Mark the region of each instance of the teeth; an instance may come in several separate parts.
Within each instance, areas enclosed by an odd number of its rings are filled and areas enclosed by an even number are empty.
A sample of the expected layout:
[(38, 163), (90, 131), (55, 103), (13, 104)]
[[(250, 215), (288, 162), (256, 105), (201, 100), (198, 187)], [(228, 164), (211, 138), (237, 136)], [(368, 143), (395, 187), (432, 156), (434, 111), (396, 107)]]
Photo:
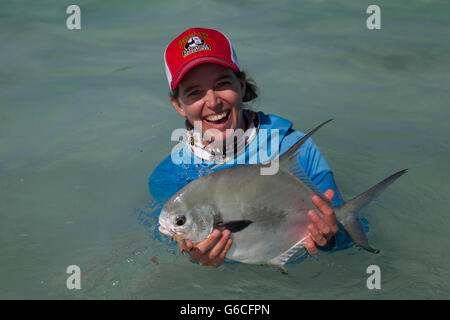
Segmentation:
[(204, 118), (208, 121), (218, 121), (224, 118), (225, 116), (226, 118), (227, 113), (226, 111), (222, 113), (217, 115), (212, 115)]

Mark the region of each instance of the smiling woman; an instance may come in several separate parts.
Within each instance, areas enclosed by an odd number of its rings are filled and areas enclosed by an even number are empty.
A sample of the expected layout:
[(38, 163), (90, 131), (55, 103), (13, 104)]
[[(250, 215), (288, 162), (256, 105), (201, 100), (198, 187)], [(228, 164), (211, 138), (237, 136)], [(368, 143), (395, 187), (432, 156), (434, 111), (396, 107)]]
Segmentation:
[[(263, 162), (260, 154), (253, 152), (264, 142), (278, 147), (275, 153), (270, 154), (274, 157), (281, 155), (289, 149), (305, 135), (301, 132), (293, 130), (291, 122), (279, 117), (245, 109), (243, 103), (257, 98), (257, 86), (247, 79), (245, 73), (241, 71), (236, 54), (228, 38), (217, 30), (201, 28), (193, 28), (183, 32), (167, 46), (164, 56), (167, 77), (170, 88), (170, 101), (179, 115), (186, 119), (187, 131), (182, 148), (178, 152), (181, 157), (194, 158), (194, 162), (174, 163), (170, 155), (159, 164), (152, 174), (149, 181), (150, 193), (159, 203), (164, 203), (181, 189), (195, 179), (218, 170), (244, 164), (251, 164)], [(317, 197), (312, 199), (318, 209), (307, 212), (311, 222), (308, 228), (310, 235), (303, 242), (304, 247), (312, 254), (317, 253), (317, 247), (327, 251), (336, 246), (342, 248), (351, 245), (348, 235), (339, 228), (334, 211), (321, 199)], [(331, 169), (312, 139), (308, 139), (299, 150), (298, 160), (307, 175), (335, 206), (343, 203), (336, 186)], [(182, 251), (188, 251), (191, 259), (203, 265), (216, 266), (222, 263), (232, 244), (232, 229), (215, 227), (206, 240), (194, 243), (188, 239), (181, 246)], [(175, 222), (178, 226), (184, 222), (180, 220)]]
[[(171, 97), (171, 101), (177, 111), (181, 116), (186, 118), (191, 125), (197, 122), (202, 125), (202, 137), (208, 129), (214, 129), (215, 134), (210, 137), (215, 141), (219, 141), (226, 140), (226, 136), (232, 131), (226, 129), (245, 129), (244, 118), (240, 115), (245, 89), (245, 79), (238, 79), (232, 70), (217, 64), (205, 63), (198, 66), (189, 71), (178, 85), (179, 91), (178, 98)], [(207, 146), (211, 141), (204, 141), (202, 142)]]

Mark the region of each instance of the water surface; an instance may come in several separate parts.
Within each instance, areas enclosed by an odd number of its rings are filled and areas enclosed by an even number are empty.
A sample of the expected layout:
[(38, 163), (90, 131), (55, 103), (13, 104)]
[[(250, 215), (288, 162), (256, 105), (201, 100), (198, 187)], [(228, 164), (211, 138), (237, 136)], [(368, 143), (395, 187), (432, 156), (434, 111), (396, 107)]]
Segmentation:
[[(66, 4), (60, 1), (4, 1), (0, 3), (0, 280), (0, 298), (39, 299), (332, 299), (438, 299), (450, 297), (449, 246), (450, 141), (449, 136), (450, 7), (448, 1), (377, 1), (382, 11), (382, 30), (369, 31), (366, 27), (368, 1), (142, 1), (78, 1), (82, 14), (81, 30), (68, 31), (66, 27)], [(370, 223), (369, 240), (383, 252), (377, 256), (355, 248), (331, 254), (322, 253), (297, 265), (289, 266), (288, 277), (261, 266), (226, 264), (216, 268), (200, 267), (181, 255), (172, 243), (154, 232), (153, 208), (147, 185), (148, 176), (175, 144), (169, 140), (172, 130), (184, 124), (168, 101), (162, 54), (165, 47), (172, 38), (193, 25), (221, 29), (232, 40), (242, 67), (257, 81), (262, 95), (251, 108), (289, 118), (297, 129), (307, 131), (328, 118), (336, 119), (313, 137), (333, 169), (336, 180), (345, 199), (351, 198), (397, 170), (409, 168), (408, 172), (363, 213)], [(67, 290), (65, 268), (74, 264), (82, 269), (82, 290)], [(381, 270), (381, 290), (367, 290), (368, 265), (378, 265)]]

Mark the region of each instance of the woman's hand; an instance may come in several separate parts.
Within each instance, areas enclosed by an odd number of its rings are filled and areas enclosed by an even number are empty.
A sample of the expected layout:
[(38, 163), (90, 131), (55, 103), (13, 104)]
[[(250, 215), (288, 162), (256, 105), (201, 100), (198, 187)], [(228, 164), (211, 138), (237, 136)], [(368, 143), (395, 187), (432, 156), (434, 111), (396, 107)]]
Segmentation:
[[(212, 233), (210, 234), (208, 238), (194, 245), (190, 240), (184, 240), (187, 251), (189, 254), (191, 260), (197, 262), (203, 266), (212, 266), (216, 267), (223, 263), (225, 256), (232, 244), (232, 239), (230, 238), (231, 232), (228, 230), (221, 231), (217, 229), (213, 229)], [(180, 247), (183, 253), (183, 248)]]
[[(308, 211), (308, 215), (312, 221), (308, 228), (310, 235), (304, 242), (304, 245), (310, 254), (317, 254), (318, 250), (316, 246), (326, 246), (334, 237), (338, 229), (336, 216), (332, 208), (318, 196), (314, 194), (312, 201), (322, 214), (322, 217), (314, 210)], [(325, 196), (330, 202), (334, 196), (334, 190), (330, 189), (324, 193)]]

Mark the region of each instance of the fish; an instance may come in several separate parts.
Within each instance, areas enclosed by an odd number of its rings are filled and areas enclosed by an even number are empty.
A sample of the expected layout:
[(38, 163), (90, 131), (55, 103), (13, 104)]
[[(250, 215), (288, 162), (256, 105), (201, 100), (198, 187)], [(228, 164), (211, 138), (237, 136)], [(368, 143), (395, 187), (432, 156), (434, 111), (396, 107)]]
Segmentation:
[(207, 238), (214, 228), (222, 230), (227, 229), (231, 231), (232, 244), (225, 258), (248, 264), (264, 264), (283, 270), (285, 265), (294, 254), (304, 247), (303, 242), (309, 235), (308, 226), (312, 222), (307, 213), (310, 209), (316, 209), (311, 197), (316, 194), (333, 209), (338, 220), (356, 245), (372, 253), (379, 253), (379, 250), (372, 248), (369, 243), (360, 219), (360, 211), (407, 171), (407, 169), (396, 172), (359, 195), (339, 206), (335, 206), (324, 195), (305, 173), (298, 160), (298, 154), (301, 146), (319, 129), (333, 119), (330, 119), (317, 126), (279, 157), (279, 171), (273, 175), (260, 175), (261, 164), (242, 165), (224, 169), (202, 176), (186, 185), (169, 199), (164, 205), (159, 215), (159, 231), (182, 243), (187, 238), (195, 244)]

